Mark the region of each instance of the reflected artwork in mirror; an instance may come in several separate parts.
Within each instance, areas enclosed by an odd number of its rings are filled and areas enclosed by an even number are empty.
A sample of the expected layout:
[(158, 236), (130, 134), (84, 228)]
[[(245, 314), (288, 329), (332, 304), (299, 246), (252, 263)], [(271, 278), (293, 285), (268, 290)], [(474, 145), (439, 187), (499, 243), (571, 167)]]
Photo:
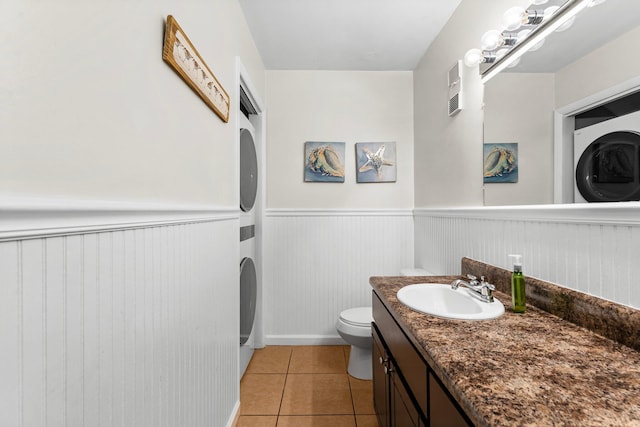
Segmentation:
[[(522, 197), (521, 204), (539, 204), (584, 202), (575, 197), (574, 130), (574, 116), (640, 89), (640, 62), (634, 53), (640, 40), (640, 0), (609, 0), (592, 7), (586, 7), (577, 16), (571, 27), (564, 31), (550, 34), (541, 48), (524, 54), (518, 64), (504, 70), (484, 83), (484, 129), (483, 140), (488, 143), (499, 141), (518, 141), (520, 154), (525, 156), (532, 169), (530, 174), (519, 174), (518, 192)], [(514, 193), (505, 186), (493, 186), (486, 190), (486, 205), (512, 205)]]
[(518, 166), (517, 143), (503, 143), (499, 144), (485, 143), (483, 149), (484, 158), (483, 167), (483, 175), (484, 183), (518, 183)]

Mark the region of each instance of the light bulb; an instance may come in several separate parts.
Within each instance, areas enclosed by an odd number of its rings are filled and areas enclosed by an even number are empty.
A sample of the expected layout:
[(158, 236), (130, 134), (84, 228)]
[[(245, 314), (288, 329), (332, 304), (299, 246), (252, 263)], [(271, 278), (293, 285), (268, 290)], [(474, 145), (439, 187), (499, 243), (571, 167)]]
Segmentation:
[(521, 26), (525, 15), (525, 9), (519, 6), (515, 6), (507, 10), (503, 15), (502, 21), (502, 25), (506, 30), (511, 31), (515, 30)]
[(540, 5), (544, 4), (548, 2), (548, 0), (531, 0), (531, 4), (536, 5)]
[(501, 33), (497, 30), (488, 30), (481, 38), (481, 46), (483, 50), (493, 50), (497, 48), (501, 44), (502, 38)]
[(544, 10), (543, 20), (545, 21), (549, 19), (559, 8), (559, 6), (550, 6)]
[(519, 43), (526, 39), (531, 32), (531, 30), (529, 29), (525, 29), (518, 32), (517, 37), (517, 43)]
[(483, 55), (480, 49), (475, 48), (469, 50), (464, 56), (463, 60), (465, 65), (469, 67), (473, 67), (478, 65), (483, 62)]
[(497, 50), (495, 55), (497, 60), (503, 57), (510, 49), (508, 48), (503, 48), (498, 50)]

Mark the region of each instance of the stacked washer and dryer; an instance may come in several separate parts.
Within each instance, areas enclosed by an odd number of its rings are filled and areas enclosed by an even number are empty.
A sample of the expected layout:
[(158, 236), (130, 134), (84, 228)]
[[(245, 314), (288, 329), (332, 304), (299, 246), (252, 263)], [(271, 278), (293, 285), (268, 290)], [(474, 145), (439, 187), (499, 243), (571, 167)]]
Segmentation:
[(256, 268), (256, 203), (258, 196), (258, 157), (256, 151), (256, 131), (248, 118), (243, 114), (239, 114), (239, 155), (240, 163), (239, 167), (240, 219), (240, 329), (239, 333), (240, 337), (240, 374), (243, 374), (252, 356), (255, 345), (255, 321), (260, 299), (259, 290), (259, 278)]
[(640, 200), (640, 111), (636, 111), (579, 129), (574, 132), (574, 199), (575, 203), (594, 202), (636, 201)]

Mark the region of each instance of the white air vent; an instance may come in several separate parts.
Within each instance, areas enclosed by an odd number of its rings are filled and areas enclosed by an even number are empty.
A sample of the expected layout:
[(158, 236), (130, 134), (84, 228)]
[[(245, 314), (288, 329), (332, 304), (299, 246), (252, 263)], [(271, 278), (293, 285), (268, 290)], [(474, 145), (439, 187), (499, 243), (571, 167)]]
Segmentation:
[(462, 110), (461, 86), (460, 67), (460, 60), (449, 70), (448, 77), (448, 115), (453, 116)]

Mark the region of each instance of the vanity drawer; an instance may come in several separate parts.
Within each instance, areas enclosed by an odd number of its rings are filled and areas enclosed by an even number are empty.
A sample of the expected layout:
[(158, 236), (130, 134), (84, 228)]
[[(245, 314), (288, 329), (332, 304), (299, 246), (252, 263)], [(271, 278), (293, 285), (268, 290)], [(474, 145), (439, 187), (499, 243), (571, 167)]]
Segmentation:
[(384, 339), (395, 362), (396, 367), (407, 384), (417, 403), (425, 416), (427, 413), (427, 406), (428, 402), (427, 393), (427, 364), (421, 357), (374, 291), (373, 296), (373, 315), (374, 321)]

